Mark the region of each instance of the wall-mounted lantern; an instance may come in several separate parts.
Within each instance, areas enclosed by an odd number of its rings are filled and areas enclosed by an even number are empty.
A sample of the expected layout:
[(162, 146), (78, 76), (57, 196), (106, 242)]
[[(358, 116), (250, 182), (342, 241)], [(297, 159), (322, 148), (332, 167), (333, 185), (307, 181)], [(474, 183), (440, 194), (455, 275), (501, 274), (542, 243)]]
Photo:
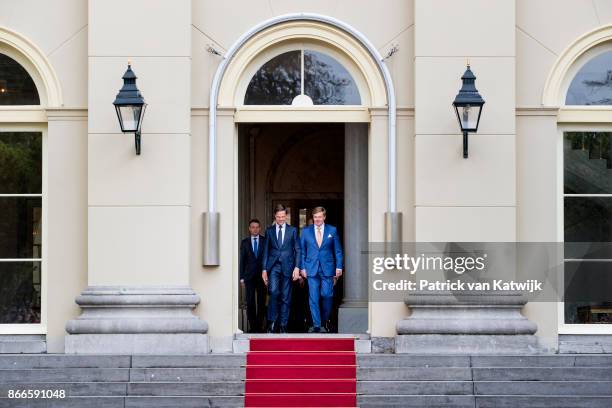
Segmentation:
[(453, 103), (454, 108), (463, 134), (463, 157), (468, 159), (468, 132), (477, 132), (483, 106), (485, 102), (479, 93), (475, 86), (476, 77), (471, 70), (468, 62), (466, 71), (461, 78), (463, 82), (461, 87)]
[(145, 111), (147, 105), (137, 87), (136, 82), (137, 77), (131, 68), (131, 65), (128, 61), (128, 67), (122, 78), (124, 83), (113, 103), (115, 107), (121, 130), (124, 133), (135, 133), (135, 144), (136, 154), (140, 156), (141, 146), (141, 127), (142, 121)]

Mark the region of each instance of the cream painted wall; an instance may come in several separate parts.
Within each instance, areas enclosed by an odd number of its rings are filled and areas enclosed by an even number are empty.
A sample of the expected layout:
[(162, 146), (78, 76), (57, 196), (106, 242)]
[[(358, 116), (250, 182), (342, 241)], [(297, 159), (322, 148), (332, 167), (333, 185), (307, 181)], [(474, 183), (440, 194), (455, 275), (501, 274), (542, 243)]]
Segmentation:
[(1, 0), (0, 5), (0, 25), (10, 29), (24, 36), (41, 49), (43, 53), (50, 61), (60, 80), (64, 99), (64, 107), (87, 107), (87, 65), (86, 61), (87, 53), (87, 1), (81, 0), (63, 0), (43, 1), (31, 0), (19, 1)]
[[(89, 0), (89, 39), (88, 43), (89, 69), (88, 104), (89, 108), (88, 165), (88, 250), (89, 254), (88, 281), (89, 285), (189, 285), (190, 222), (190, 164), (191, 38), (191, 2), (187, 0), (172, 1), (166, 0)], [(122, 84), (121, 77), (130, 58), (138, 79), (138, 85), (148, 105), (142, 128), (142, 154), (138, 157), (133, 150), (134, 135), (120, 133), (112, 102)], [(134, 15), (140, 16), (135, 27)]]
[[(505, 0), (471, 0), (466, 3), (451, 3), (441, 0), (416, 0), (415, 5), (415, 93), (416, 239), (420, 241), (456, 240), (461, 241), (503, 241), (516, 239), (515, 211), (516, 201), (515, 127), (514, 36), (514, 2)], [(470, 136), (469, 159), (462, 158), (462, 139), (451, 103), (461, 85), (459, 78), (463, 72), (468, 57), (477, 78), (476, 85), (486, 101), (478, 134)], [(467, 6), (487, 15), (479, 24), (465, 26), (463, 17)], [(463, 35), (440, 35), (460, 31)]]
[(47, 344), (48, 352), (53, 353), (63, 352), (66, 320), (77, 317), (80, 311), (74, 300), (87, 284), (87, 203), (86, 199), (87, 189), (87, 118), (84, 111), (77, 111), (67, 117), (64, 112), (60, 117), (50, 117), (47, 135), (47, 153), (48, 161), (46, 165), (48, 198), (47, 221), (48, 232), (46, 273), (47, 277)]
[(283, 1), (271, 2), (260, 0), (235, 0), (231, 2), (225, 2), (202, 0), (192, 0), (193, 64), (192, 74), (194, 83), (192, 99), (193, 106), (204, 107), (208, 106), (209, 87), (220, 57), (205, 52), (208, 44), (214, 45), (219, 51), (224, 52), (245, 32), (257, 24), (274, 16), (292, 12), (309, 12), (330, 15), (351, 25), (365, 35), (384, 56), (394, 43), (402, 50), (387, 61), (395, 83), (398, 106), (413, 106), (412, 77), (413, 41), (413, 0), (385, 0), (385, 6), (371, 8), (368, 0), (302, 1)]
[(541, 105), (543, 88), (547, 77), (556, 59), (561, 53), (565, 49), (580, 36), (600, 26), (612, 24), (612, 2), (605, 0), (516, 0), (516, 49), (517, 105), (521, 107)]

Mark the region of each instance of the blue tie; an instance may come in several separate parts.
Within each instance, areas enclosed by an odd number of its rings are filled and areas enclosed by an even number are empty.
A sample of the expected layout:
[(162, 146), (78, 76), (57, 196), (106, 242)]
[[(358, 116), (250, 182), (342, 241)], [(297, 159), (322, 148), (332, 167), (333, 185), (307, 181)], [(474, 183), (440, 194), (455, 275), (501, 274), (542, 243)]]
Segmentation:
[(284, 226), (280, 225), (278, 231), (277, 239), (280, 246), (281, 245), (282, 247), (283, 235), (283, 227)]
[(253, 238), (253, 250), (255, 255), (257, 256), (258, 250), (258, 242), (257, 238)]

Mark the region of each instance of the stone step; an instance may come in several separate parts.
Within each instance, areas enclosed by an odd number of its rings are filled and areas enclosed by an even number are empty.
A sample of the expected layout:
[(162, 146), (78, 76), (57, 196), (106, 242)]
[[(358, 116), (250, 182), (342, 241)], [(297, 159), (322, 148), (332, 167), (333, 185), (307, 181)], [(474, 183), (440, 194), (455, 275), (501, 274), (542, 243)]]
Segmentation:
[(106, 397), (119, 396), (123, 396), (127, 395), (128, 382), (86, 382), (72, 383), (59, 382), (55, 383), (4, 383), (0, 384), (0, 396), (8, 396), (9, 390), (60, 390), (64, 390), (66, 397), (79, 397), (102, 396)]
[(473, 383), (470, 381), (357, 381), (357, 393), (367, 395), (472, 395), (473, 389)]
[(72, 398), (58, 399), (16, 399), (0, 398), (0, 408), (85, 408), (125, 408), (125, 397), (70, 397)]
[(102, 356), (80, 355), (51, 354), (39, 355), (0, 355), (0, 369), (18, 369), (41, 368), (129, 368), (133, 357), (127, 356), (112, 355)]
[(471, 356), (471, 365), (474, 367), (612, 367), (612, 355), (584, 355), (580, 356), (572, 355), (542, 355), (540, 356)]
[(471, 369), (467, 367), (416, 367), (412, 368), (398, 367), (359, 367), (357, 374), (358, 381), (371, 380), (377, 380), (382, 381), (386, 380), (397, 381), (471, 381), (472, 377)]
[(477, 396), (474, 405), (477, 408), (549, 408), (608, 408), (612, 407), (612, 397), (578, 396)]
[(212, 395), (210, 396), (188, 397), (76, 397), (61, 399), (16, 399), (0, 398), (0, 408), (178, 408), (227, 407), (233, 408), (243, 406), (244, 402), (244, 397), (231, 396), (227, 397)]
[(243, 396), (245, 389), (244, 381), (224, 381), (222, 382), (171, 382), (139, 383), (134, 382), (127, 384), (127, 394), (130, 396), (196, 396), (207, 395), (230, 396)]
[(130, 369), (126, 368), (56, 368), (46, 369), (0, 369), (0, 384), (7, 383), (35, 383), (68, 382), (72, 383), (79, 382), (127, 382), (130, 378)]
[(246, 364), (246, 356), (237, 354), (210, 354), (208, 355), (180, 356), (176, 355), (170, 356), (154, 356), (138, 355), (132, 356), (132, 368), (212, 368), (235, 367), (240, 367)]
[(506, 367), (502, 368), (472, 368), (474, 381), (592, 381), (595, 379), (601, 381), (612, 381), (612, 368), (590, 367)]
[(130, 369), (130, 377), (129, 381), (134, 382), (194, 382), (225, 381), (239, 381), (245, 379), (245, 368), (224, 367), (220, 368), (143, 368)]
[(125, 408), (189, 408), (218, 407), (230, 407), (234, 408), (244, 406), (244, 397), (228, 396), (215, 396), (185, 397), (125, 397)]
[[(474, 408), (475, 404), (475, 400), (473, 396), (469, 395), (419, 395), (415, 396), (399, 395), (358, 395), (357, 400), (357, 406), (361, 408), (376, 407), (407, 407), (430, 408)], [(516, 408), (521, 405), (517, 405), (512, 408)]]
[(612, 367), (612, 355), (540, 355), (522, 356), (516, 355), (494, 356), (437, 355), (376, 354), (357, 354), (357, 364), (361, 367)]
[(359, 367), (470, 367), (470, 356), (443, 356), (421, 355), (391, 354), (357, 354), (357, 363)]
[(477, 395), (564, 395), (575, 396), (612, 396), (612, 381), (597, 381), (594, 380), (590, 381), (483, 381), (474, 383), (474, 393)]

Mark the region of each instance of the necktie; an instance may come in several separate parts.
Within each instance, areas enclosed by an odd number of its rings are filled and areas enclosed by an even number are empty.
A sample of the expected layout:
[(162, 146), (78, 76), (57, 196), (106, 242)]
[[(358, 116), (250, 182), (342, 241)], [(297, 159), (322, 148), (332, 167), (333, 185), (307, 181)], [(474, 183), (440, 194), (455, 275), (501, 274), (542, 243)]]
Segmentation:
[(317, 234), (316, 238), (318, 247), (321, 247), (322, 241), (322, 235), (321, 228), (319, 225), (317, 228)]
[(253, 250), (255, 255), (257, 255), (258, 251), (258, 242), (257, 238), (253, 238)]
[(279, 245), (282, 245), (283, 241), (283, 225), (280, 225), (278, 230), (278, 234), (277, 238)]

